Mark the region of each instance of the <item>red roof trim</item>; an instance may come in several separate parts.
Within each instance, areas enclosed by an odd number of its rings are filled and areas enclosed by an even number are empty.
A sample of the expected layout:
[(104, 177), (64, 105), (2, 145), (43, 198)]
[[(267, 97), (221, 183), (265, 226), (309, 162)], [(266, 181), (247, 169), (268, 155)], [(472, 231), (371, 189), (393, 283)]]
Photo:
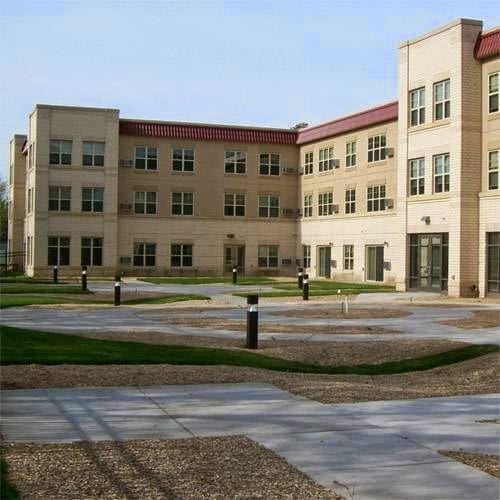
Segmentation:
[(396, 120), (398, 116), (398, 102), (395, 101), (390, 103), (363, 111), (352, 115), (306, 129), (300, 131), (297, 143), (302, 144), (318, 140), (323, 138), (341, 134), (346, 132), (389, 121)]
[(494, 30), (484, 34), (480, 34), (477, 39), (474, 51), (474, 57), (479, 60), (481, 60), (500, 55), (500, 27)]

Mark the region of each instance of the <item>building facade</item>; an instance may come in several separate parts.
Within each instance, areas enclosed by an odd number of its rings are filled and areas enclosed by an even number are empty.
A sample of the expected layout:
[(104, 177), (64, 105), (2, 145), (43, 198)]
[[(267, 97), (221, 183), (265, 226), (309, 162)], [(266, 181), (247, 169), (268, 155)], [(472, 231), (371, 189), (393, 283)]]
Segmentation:
[(311, 276), (347, 281), (394, 283), (398, 290), (442, 291), (454, 296), (500, 294), (500, 192), (499, 187), (500, 115), (499, 108), (500, 28), (483, 33), (481, 21), (461, 19), (399, 46), (399, 84), (397, 100), (325, 123), (297, 130), (132, 120), (119, 118), (119, 110), (37, 105), (29, 118), (28, 136), (15, 136), (11, 143), (9, 226), (9, 251), (24, 256), (22, 264), (29, 275), (47, 275), (56, 264), (62, 274), (77, 274), (84, 264), (95, 274), (160, 275), (222, 275), (236, 266), (245, 274), (294, 275), (298, 266), (304, 266)]

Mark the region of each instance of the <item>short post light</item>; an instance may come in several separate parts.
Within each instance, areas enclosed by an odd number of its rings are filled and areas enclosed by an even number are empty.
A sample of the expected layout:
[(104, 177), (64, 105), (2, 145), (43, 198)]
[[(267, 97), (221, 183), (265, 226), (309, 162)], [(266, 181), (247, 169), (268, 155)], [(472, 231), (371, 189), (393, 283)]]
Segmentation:
[(236, 284), (237, 282), (237, 267), (235, 266), (233, 266), (232, 271), (232, 280), (233, 284)]
[(302, 289), (303, 293), (303, 299), (304, 301), (308, 301), (309, 299), (309, 277), (307, 273), (306, 273), (304, 274), (303, 275), (303, 285)]
[(300, 289), (302, 289), (303, 285), (303, 268), (299, 266), (297, 275), (298, 287)]
[(53, 283), (56, 284), (58, 283), (58, 267), (56, 264), (53, 268)]
[(251, 295), (247, 295), (247, 328), (246, 347), (249, 349), (258, 349), (258, 295), (253, 294)]
[(87, 266), (83, 265), (85, 266), (82, 266), (82, 276), (81, 274), (82, 282), (81, 280), (82, 285), (82, 289), (83, 291), (87, 291)]
[(116, 275), (115, 277), (114, 294), (114, 305), (116, 306), (120, 306), (121, 300), (121, 280), (120, 276)]

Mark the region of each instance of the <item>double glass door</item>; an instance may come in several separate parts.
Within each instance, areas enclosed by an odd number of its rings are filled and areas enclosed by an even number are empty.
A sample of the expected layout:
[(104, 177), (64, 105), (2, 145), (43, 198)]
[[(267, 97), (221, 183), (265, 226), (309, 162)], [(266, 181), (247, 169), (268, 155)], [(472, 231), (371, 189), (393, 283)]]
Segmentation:
[(238, 274), (244, 274), (245, 266), (245, 246), (239, 245), (226, 245), (224, 251), (224, 268), (226, 273), (231, 273), (234, 265), (237, 267)]
[(318, 248), (318, 277), (331, 278), (331, 246), (322, 246)]
[(374, 245), (372, 246), (366, 246), (366, 279), (370, 281), (377, 281), (384, 282), (384, 245)]
[(447, 290), (448, 272), (448, 236), (446, 233), (438, 234), (414, 234), (410, 235), (410, 288), (426, 291), (436, 291)]

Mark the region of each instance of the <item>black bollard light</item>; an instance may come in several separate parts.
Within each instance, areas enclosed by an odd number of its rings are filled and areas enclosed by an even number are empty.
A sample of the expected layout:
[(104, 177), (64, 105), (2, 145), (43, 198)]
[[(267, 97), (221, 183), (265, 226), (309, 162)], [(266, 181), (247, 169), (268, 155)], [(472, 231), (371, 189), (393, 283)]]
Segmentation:
[(114, 305), (116, 306), (120, 306), (121, 298), (121, 281), (119, 276), (115, 276), (114, 296)]
[(237, 282), (237, 267), (235, 266), (233, 266), (232, 271), (232, 280), (233, 284), (236, 284)]
[(57, 284), (58, 282), (58, 267), (57, 265), (53, 267), (53, 280), (54, 284)]
[(302, 289), (303, 285), (303, 269), (304, 268), (300, 267), (298, 269), (297, 280), (298, 278), (298, 288), (301, 289)]
[(305, 301), (309, 300), (309, 279), (308, 274), (304, 274), (303, 277), (303, 300)]
[(83, 291), (87, 291), (87, 266), (83, 265), (85, 266), (82, 266), (82, 289)]
[(249, 349), (258, 349), (258, 295), (247, 295), (247, 303), (248, 307), (247, 312), (247, 332), (246, 347)]

